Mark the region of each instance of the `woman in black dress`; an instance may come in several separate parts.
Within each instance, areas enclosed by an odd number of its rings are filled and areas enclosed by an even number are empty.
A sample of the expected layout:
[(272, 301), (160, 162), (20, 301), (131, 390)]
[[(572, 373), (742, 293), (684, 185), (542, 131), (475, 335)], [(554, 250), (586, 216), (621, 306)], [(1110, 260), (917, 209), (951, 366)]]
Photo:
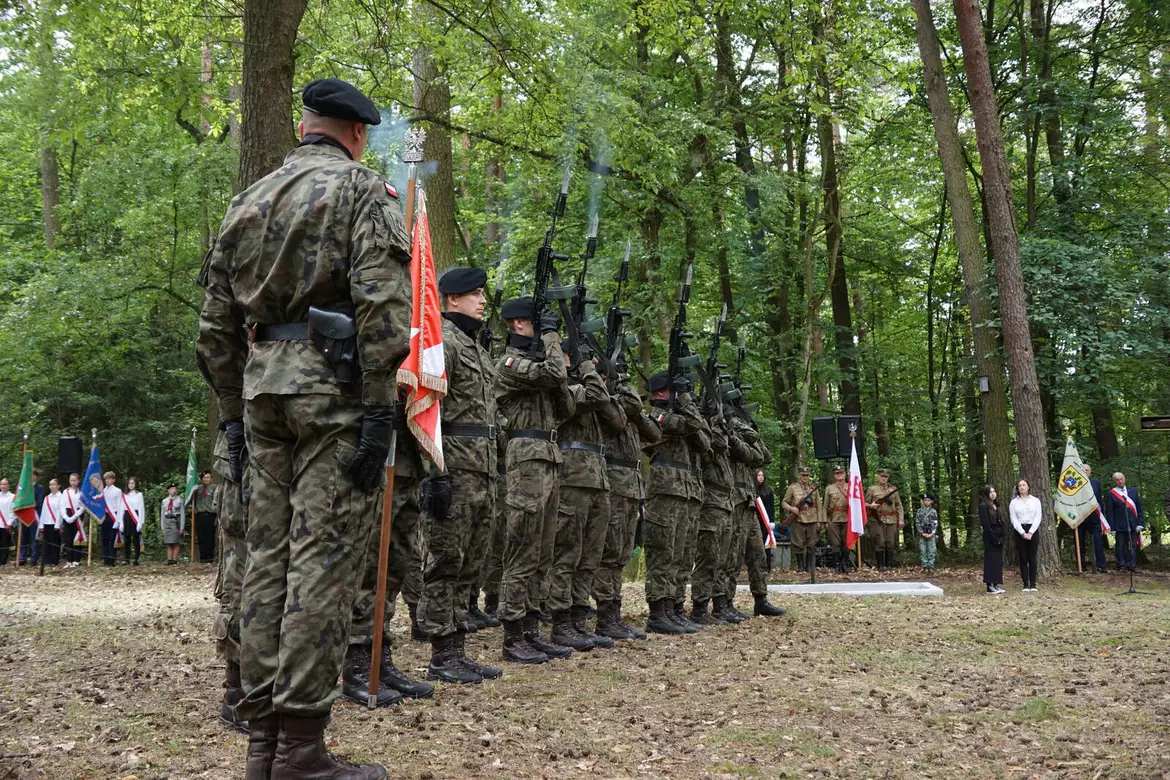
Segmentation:
[(1003, 577), (1003, 547), (1005, 528), (1004, 520), (997, 503), (997, 494), (995, 488), (986, 484), (980, 489), (979, 516), (983, 532), (984, 558), (983, 578), (988, 594), (1000, 594), (1005, 591), (1002, 587)]
[[(757, 470), (756, 475), (756, 485), (757, 495), (761, 498), (770, 523), (775, 524), (774, 493), (767, 483), (764, 470)], [(771, 573), (774, 563), (774, 549), (768, 547), (766, 551), (767, 569)], [(761, 525), (761, 533), (766, 541), (767, 535)]]

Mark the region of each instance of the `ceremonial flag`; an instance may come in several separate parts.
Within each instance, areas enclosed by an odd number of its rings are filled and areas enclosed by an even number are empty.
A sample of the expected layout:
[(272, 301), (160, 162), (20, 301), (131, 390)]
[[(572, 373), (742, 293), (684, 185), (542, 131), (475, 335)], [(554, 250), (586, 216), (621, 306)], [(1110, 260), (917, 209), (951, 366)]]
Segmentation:
[(760, 518), (765, 536), (764, 549), (771, 549), (776, 547), (776, 543), (772, 526), (772, 521), (767, 512), (761, 497), (757, 496), (755, 499), (755, 505)]
[[(102, 521), (107, 512), (103, 492), (104, 486), (99, 449), (95, 443), (91, 448), (91, 453), (85, 474), (80, 487), (82, 503), (84, 507), (98, 522)], [(78, 521), (80, 528), (81, 520)]]
[(1089, 479), (1072, 438), (1067, 439), (1062, 471), (1058, 480), (1057, 489), (1054, 500), (1054, 510), (1057, 516), (1071, 528), (1077, 528), (1087, 517), (1100, 515), (1100, 508)]
[(200, 482), (196, 464), (196, 434), (193, 428), (192, 433), (186, 472), (186, 482), (184, 494), (184, 502), (189, 502), (193, 494)]
[(443, 351), (441, 310), (429, 230), (425, 193), (420, 187), (417, 194), (413, 235), (411, 267), (413, 298), (409, 354), (397, 372), (397, 382), (408, 388), (405, 410), (407, 426), (418, 441), (421, 448), (441, 470), (445, 470), (441, 436), (440, 399), (447, 393), (447, 376)]
[(20, 521), (26, 527), (36, 523), (35, 493), (35, 487), (32, 474), (33, 470), (33, 452), (26, 448), (24, 455), (24, 460), (12, 509)]
[(851, 438), (852, 447), (849, 471), (848, 504), (848, 512), (849, 518), (846, 530), (846, 543), (848, 549), (853, 549), (858, 539), (864, 535), (867, 518), (866, 508), (864, 502), (864, 495), (855, 438)]

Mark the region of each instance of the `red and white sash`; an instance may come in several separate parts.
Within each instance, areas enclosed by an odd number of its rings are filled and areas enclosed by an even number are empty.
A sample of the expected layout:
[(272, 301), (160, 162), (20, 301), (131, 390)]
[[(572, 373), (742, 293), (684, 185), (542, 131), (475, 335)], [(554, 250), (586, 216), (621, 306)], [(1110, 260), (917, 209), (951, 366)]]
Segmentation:
[(84, 529), (84, 516), (80, 517), (72, 500), (71, 489), (66, 489), (66, 495), (71, 511), (71, 519), (66, 521), (74, 524), (77, 530), (75, 540), (75, 542), (87, 543), (87, 539)]
[(1126, 493), (1122, 493), (1119, 489), (1114, 488), (1109, 491), (1115, 498), (1124, 503), (1136, 521), (1138, 514), (1135, 503)]
[(141, 522), (130, 506), (125, 496), (123, 492), (122, 499), (127, 514), (128, 512), (135, 524), (135, 530), (140, 530), (141, 526)]

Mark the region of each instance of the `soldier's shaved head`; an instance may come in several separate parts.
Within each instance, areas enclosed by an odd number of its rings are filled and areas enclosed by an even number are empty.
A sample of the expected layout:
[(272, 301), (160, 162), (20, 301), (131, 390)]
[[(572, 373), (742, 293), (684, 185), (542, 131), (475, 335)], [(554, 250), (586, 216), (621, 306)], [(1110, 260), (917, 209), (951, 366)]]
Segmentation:
[(365, 123), (323, 116), (306, 108), (298, 128), (301, 140), (308, 135), (318, 134), (328, 136), (345, 146), (355, 161), (360, 160), (364, 152), (368, 136), (368, 128)]

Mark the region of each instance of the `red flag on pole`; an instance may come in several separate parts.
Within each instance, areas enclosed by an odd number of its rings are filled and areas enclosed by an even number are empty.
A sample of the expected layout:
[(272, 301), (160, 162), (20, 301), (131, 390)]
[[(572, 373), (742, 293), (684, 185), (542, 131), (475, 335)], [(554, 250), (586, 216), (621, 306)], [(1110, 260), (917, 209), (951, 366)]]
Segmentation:
[(405, 411), (408, 428), (418, 441), (421, 448), (441, 470), (445, 468), (442, 449), (440, 399), (447, 393), (447, 379), (442, 340), (442, 322), (439, 296), (427, 215), (425, 191), (418, 188), (413, 232), (411, 269), (413, 298), (409, 354), (397, 372), (397, 383), (408, 388)]
[(863, 489), (856, 446), (856, 439), (851, 438), (852, 449), (850, 463), (848, 499), (849, 520), (846, 531), (846, 543), (848, 549), (853, 549), (858, 539), (864, 535), (867, 518)]

